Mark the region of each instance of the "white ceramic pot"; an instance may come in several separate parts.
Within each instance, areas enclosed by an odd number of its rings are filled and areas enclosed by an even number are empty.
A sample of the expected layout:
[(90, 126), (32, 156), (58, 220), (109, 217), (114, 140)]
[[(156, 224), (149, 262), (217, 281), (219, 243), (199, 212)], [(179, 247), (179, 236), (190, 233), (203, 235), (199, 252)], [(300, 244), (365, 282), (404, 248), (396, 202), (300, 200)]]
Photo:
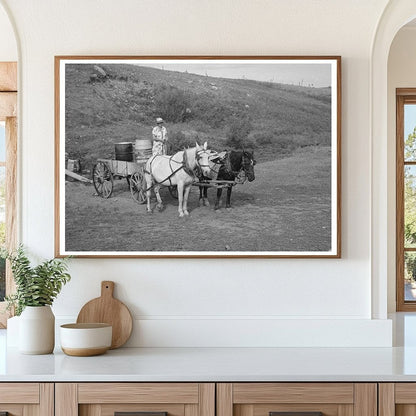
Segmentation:
[(71, 324), (60, 325), (60, 337), (62, 350), (68, 355), (79, 356), (89, 356), (102, 354), (108, 350), (111, 346), (112, 336), (112, 326), (105, 323), (75, 323)]
[(15, 316), (7, 319), (7, 331), (6, 335), (7, 341), (7, 347), (13, 347), (18, 348), (19, 332), (19, 322), (20, 318), (19, 316)]
[(48, 354), (53, 352), (55, 337), (55, 318), (50, 306), (26, 306), (21, 315), (19, 321), (19, 351), (24, 354)]

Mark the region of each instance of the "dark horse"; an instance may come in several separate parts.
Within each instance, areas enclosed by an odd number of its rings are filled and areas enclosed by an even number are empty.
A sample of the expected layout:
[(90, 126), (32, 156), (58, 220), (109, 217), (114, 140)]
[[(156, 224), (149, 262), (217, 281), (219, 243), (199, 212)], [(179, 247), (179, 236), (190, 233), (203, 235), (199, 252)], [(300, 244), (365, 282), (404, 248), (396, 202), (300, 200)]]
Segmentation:
[[(212, 171), (217, 171), (217, 175), (215, 179), (219, 181), (240, 181), (244, 182), (246, 177), (250, 183), (255, 179), (254, 166), (256, 163), (252, 152), (243, 150), (241, 151), (232, 150), (226, 152), (225, 156), (221, 159), (220, 163), (217, 161), (213, 162), (217, 167), (213, 167)], [(199, 187), (200, 193), (200, 205), (209, 205), (207, 197), (207, 187), (203, 187)], [(227, 187), (227, 193), (226, 208), (231, 208), (231, 201), (232, 185)], [(220, 201), (222, 193), (222, 188), (218, 187), (217, 192), (217, 196), (214, 209), (217, 210), (220, 206)], [(202, 178), (206, 180), (211, 178)]]

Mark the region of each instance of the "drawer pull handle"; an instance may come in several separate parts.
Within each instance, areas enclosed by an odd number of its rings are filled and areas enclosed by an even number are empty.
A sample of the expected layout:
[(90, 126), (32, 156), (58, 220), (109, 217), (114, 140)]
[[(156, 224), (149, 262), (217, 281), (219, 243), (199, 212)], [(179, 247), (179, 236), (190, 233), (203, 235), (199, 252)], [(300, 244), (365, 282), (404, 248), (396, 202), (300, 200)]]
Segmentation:
[(322, 412), (307, 412), (291, 411), (287, 412), (269, 412), (269, 416), (323, 416)]
[(116, 412), (115, 411), (114, 416), (167, 416), (168, 412), (160, 412), (142, 411), (139, 411), (135, 412)]

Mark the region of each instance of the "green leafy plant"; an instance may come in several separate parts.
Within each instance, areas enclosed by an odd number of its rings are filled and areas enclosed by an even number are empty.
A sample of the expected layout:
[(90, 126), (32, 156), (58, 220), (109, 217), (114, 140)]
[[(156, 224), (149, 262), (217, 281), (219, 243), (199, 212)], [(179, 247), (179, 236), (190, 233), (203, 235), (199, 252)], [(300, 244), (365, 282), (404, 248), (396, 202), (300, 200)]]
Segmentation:
[(63, 287), (71, 278), (68, 272), (67, 258), (47, 260), (36, 266), (32, 266), (25, 252), (23, 246), (19, 246), (15, 251), (5, 253), (2, 255), (10, 261), (11, 267), (16, 285), (16, 293), (10, 295), (5, 297), (8, 311), (14, 309), (15, 315), (20, 315), (26, 306), (40, 306), (51, 305)]

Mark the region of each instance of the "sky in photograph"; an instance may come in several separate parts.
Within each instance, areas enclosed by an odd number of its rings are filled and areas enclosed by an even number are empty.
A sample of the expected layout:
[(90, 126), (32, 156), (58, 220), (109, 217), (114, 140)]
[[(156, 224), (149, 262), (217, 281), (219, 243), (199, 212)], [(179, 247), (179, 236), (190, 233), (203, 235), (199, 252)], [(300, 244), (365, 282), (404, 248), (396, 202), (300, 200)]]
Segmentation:
[(201, 75), (207, 75), (211, 77), (239, 79), (246, 79), (269, 82), (319, 87), (327, 87), (331, 85), (331, 65), (328, 63), (296, 63), (290, 62), (286, 63), (262, 62), (260, 65), (258, 62), (250, 63), (210, 63), (209, 61), (200, 63), (168, 63), (164, 62), (148, 64), (144, 64), (140, 63), (140, 66), (145, 66), (168, 70), (172, 71), (185, 72)]

